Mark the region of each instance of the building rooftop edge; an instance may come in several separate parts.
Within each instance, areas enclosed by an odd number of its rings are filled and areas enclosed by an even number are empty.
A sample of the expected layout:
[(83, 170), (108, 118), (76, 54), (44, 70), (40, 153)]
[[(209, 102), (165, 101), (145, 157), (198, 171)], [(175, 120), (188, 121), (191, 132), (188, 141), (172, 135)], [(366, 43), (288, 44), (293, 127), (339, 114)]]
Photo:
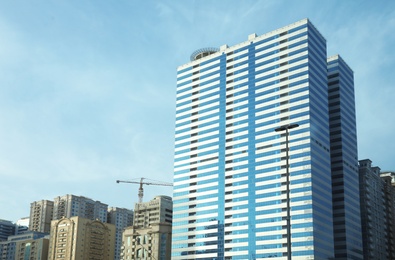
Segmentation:
[[(177, 67), (177, 69), (180, 69), (185, 67), (191, 64), (198, 63), (208, 58), (212, 58), (214, 54), (215, 55), (220, 54), (227, 49), (230, 49), (256, 41), (269, 36), (272, 34), (278, 33), (282, 31), (288, 30), (293, 27), (295, 27), (302, 24), (307, 24), (311, 25), (320, 37), (326, 42), (326, 40), (323, 36), (316, 28), (308, 18), (305, 18), (295, 22), (279, 28), (260, 35), (258, 36), (254, 33), (248, 35), (248, 40), (231, 46), (230, 47), (226, 44), (221, 45), (220, 48), (214, 48), (219, 50), (218, 51), (207, 56), (201, 58), (197, 60), (192, 60), (184, 64)], [(199, 51), (206, 49), (207, 48), (201, 48), (196, 51), (192, 53), (191, 57)], [(256, 37), (251, 37), (254, 35)]]
[(343, 62), (345, 66), (354, 73), (354, 72), (351, 67), (347, 64), (341, 56), (342, 55), (336, 54), (335, 55), (329, 56), (328, 55), (327, 62), (329, 62), (335, 60), (339, 60)]

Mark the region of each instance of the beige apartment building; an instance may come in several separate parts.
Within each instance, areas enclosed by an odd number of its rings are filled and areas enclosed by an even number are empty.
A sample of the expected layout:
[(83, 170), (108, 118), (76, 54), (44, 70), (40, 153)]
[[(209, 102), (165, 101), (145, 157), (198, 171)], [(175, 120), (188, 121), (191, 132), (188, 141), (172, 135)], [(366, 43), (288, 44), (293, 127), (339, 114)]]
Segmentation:
[(78, 216), (89, 219), (93, 220), (97, 219), (103, 222), (107, 222), (107, 213), (108, 205), (99, 201), (94, 200), (83, 196), (78, 196), (69, 194), (62, 196), (54, 197), (53, 219), (61, 219), (62, 217), (69, 218), (74, 216)]
[(172, 198), (168, 196), (157, 196), (150, 201), (146, 202), (138, 203), (135, 204), (134, 217), (133, 225), (138, 228), (144, 228), (148, 227), (152, 224), (159, 223), (167, 223), (172, 224), (172, 211), (173, 205)]
[(50, 231), (51, 221), (53, 218), (53, 214), (54, 202), (52, 201), (46, 200), (42, 200), (40, 201), (36, 201), (31, 203), (30, 211), (29, 230), (39, 232), (49, 233)]
[(171, 197), (167, 196), (157, 196), (149, 202), (136, 203), (134, 213), (134, 221), (132, 226), (125, 228), (122, 239), (121, 256), (121, 260), (147, 259), (148, 260), (170, 260), (171, 256), (172, 214), (173, 203)]
[(16, 260), (27, 260), (25, 259), (34, 260), (46, 260), (48, 256), (48, 252), (49, 240), (50, 239), (42, 237), (44, 238), (34, 239), (30, 239), (19, 241), (16, 242), (15, 259)]
[(171, 260), (171, 239), (172, 225), (168, 223), (156, 223), (144, 228), (137, 228), (133, 226), (126, 228), (123, 233), (123, 244), (121, 252), (121, 259), (128, 260), (140, 259), (155, 260)]
[(115, 225), (104, 223), (98, 220), (92, 220), (83, 218), (76, 216), (78, 217), (64, 218), (57, 220), (51, 221), (51, 228), (48, 260), (81, 260), (85, 259), (100, 260), (113, 260), (115, 249)]

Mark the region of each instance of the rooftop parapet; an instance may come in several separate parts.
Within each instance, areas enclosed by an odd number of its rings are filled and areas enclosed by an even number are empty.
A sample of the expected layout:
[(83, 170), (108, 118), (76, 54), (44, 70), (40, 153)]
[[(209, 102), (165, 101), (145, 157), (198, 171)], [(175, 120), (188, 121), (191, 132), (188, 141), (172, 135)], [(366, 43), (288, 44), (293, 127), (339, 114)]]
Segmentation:
[(219, 52), (219, 50), (218, 48), (210, 47), (205, 47), (207, 48), (203, 48), (199, 49), (192, 53), (190, 57), (190, 61), (194, 61), (210, 55), (214, 53)]

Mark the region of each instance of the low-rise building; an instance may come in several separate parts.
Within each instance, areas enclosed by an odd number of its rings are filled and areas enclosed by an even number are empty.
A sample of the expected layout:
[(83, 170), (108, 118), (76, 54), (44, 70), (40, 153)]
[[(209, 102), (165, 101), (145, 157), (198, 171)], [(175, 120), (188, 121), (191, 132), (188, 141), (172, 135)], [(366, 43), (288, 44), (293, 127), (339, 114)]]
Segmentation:
[(0, 260), (38, 260), (47, 259), (48, 255), (48, 250), (49, 238), (47, 233), (31, 231), (20, 234), (14, 235), (8, 237), (7, 241), (0, 242)]

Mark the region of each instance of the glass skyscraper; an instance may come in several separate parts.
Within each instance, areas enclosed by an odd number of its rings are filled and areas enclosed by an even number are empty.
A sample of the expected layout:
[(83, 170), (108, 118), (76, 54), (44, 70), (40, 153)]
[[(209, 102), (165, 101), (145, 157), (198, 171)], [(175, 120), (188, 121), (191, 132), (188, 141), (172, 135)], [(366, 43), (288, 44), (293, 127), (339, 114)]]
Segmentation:
[[(289, 150), (291, 237), (293, 259), (329, 259), (335, 256), (333, 217), (328, 87), (326, 41), (308, 19), (298, 22), (260, 36), (251, 34), (246, 41), (231, 47), (226, 45), (216, 48), (201, 49), (192, 54), (190, 62), (177, 69), (177, 88), (175, 142), (172, 248), (172, 259), (239, 259), (286, 258), (287, 254), (287, 146)], [(298, 124), (297, 128), (289, 130), (288, 143), (284, 132), (276, 132), (277, 127)]]
[(361, 217), (360, 208), (359, 175), (359, 171), (357, 149), (357, 140), (353, 72), (340, 56), (338, 55), (328, 58), (328, 82), (329, 104), (330, 126), (331, 156), (332, 180), (333, 206), (334, 235), (335, 251), (335, 259), (363, 259)]

